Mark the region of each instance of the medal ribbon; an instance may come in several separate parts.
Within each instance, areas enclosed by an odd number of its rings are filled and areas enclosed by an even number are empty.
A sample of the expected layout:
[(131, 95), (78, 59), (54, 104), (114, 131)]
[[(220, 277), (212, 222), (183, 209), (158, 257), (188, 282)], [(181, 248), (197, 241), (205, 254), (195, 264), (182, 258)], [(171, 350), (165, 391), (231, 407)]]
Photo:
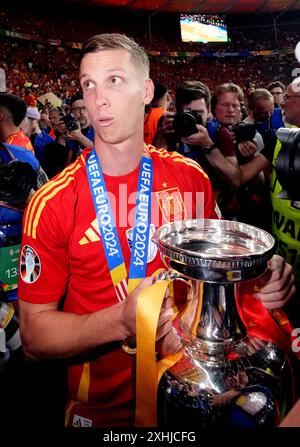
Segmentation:
[(94, 148), (87, 159), (87, 173), (97, 219), (107, 262), (114, 287), (119, 301), (124, 300), (127, 296), (139, 283), (146, 275), (147, 262), (151, 214), (151, 197), (153, 178), (153, 170), (152, 161), (149, 152), (145, 149), (141, 161), (138, 183), (136, 202), (135, 217), (130, 265), (128, 287), (126, 281), (127, 275), (127, 271), (116, 226), (101, 166)]

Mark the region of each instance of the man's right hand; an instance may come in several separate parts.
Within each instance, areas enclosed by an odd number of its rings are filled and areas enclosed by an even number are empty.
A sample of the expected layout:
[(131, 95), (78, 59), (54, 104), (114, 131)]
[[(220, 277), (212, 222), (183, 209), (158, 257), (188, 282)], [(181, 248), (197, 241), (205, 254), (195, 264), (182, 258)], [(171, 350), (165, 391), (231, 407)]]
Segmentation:
[[(156, 349), (161, 355), (174, 354), (180, 350), (182, 346), (178, 335), (172, 324), (172, 317), (174, 314), (172, 307), (172, 301), (170, 297), (169, 287), (165, 295), (160, 314), (157, 327), (156, 340)], [(143, 289), (153, 284), (154, 278), (148, 277), (141, 281), (139, 285), (131, 292), (123, 303), (122, 319), (122, 323), (125, 329), (124, 339), (130, 336), (136, 337), (136, 316), (137, 302), (139, 295)]]
[(135, 337), (136, 333), (136, 321), (137, 303), (139, 295), (142, 290), (152, 285), (154, 278), (148, 277), (143, 279), (135, 289), (128, 295), (127, 299), (122, 302), (123, 308), (121, 314), (121, 319), (120, 323), (124, 328), (124, 339), (128, 337)]

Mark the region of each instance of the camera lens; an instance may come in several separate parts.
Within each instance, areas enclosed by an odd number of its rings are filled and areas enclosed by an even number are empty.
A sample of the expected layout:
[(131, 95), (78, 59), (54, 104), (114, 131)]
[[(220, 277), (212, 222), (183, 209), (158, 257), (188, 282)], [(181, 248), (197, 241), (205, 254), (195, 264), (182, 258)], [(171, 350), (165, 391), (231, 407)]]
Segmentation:
[(300, 129), (279, 128), (276, 134), (282, 146), (277, 158), (276, 167), (276, 173), (279, 181), (282, 187), (282, 191), (277, 196), (282, 199), (299, 200), (300, 198), (299, 188), (300, 168)]
[(175, 134), (179, 137), (188, 137), (193, 134), (197, 133), (196, 120), (194, 116), (192, 114), (184, 112), (185, 113), (179, 113), (174, 116), (173, 125), (173, 129), (175, 130)]

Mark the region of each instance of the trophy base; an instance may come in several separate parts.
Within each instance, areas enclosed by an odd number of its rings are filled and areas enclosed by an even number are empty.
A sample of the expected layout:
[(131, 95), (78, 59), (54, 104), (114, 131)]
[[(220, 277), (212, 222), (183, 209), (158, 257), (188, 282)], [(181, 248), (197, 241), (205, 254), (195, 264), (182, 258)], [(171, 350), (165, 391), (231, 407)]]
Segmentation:
[[(222, 365), (211, 362), (207, 363), (197, 359), (191, 362), (191, 358), (183, 356), (181, 360), (163, 375), (159, 385), (157, 410), (158, 416), (158, 425), (165, 428), (189, 427), (198, 429), (211, 428), (220, 426), (242, 428), (270, 427), (278, 426), (292, 404), (292, 374), (283, 352), (274, 364), (261, 361), (267, 353), (260, 352), (260, 354), (229, 361)], [(279, 351), (277, 347), (277, 356)]]

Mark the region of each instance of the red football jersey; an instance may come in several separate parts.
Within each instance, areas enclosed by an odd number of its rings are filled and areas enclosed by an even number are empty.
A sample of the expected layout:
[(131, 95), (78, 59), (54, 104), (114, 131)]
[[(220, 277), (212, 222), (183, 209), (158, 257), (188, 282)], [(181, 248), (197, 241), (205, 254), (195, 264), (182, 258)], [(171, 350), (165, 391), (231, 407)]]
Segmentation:
[[(23, 221), (23, 235), (20, 262), (19, 298), (30, 303), (46, 303), (60, 301), (65, 292), (64, 311), (80, 314), (85, 314), (116, 304), (118, 300), (107, 265), (86, 172), (86, 159), (90, 149), (88, 149), (69, 167), (37, 191), (26, 210)], [(133, 402), (134, 384), (132, 370), (133, 356), (126, 354), (118, 342), (100, 346), (97, 356), (83, 364), (69, 367), (70, 424), (76, 425), (76, 418), (83, 418), (87, 425), (99, 426), (124, 425), (133, 425), (134, 417), (134, 406)], [(180, 155), (176, 152), (172, 153), (149, 146), (154, 172), (153, 181), (150, 238), (158, 227), (169, 221), (198, 217), (219, 218), (208, 177), (197, 163)], [(114, 177), (104, 175), (127, 269), (129, 271), (136, 196), (139, 171), (139, 165), (135, 170), (125, 175)], [(155, 244), (149, 240), (147, 264), (147, 276), (151, 276), (156, 270), (164, 266)], [(31, 257), (33, 267), (29, 269), (26, 259)]]
[(19, 130), (17, 133), (12, 135), (7, 138), (6, 143), (9, 144), (25, 148), (32, 152), (34, 155), (34, 149), (29, 138), (26, 136), (22, 130)]

